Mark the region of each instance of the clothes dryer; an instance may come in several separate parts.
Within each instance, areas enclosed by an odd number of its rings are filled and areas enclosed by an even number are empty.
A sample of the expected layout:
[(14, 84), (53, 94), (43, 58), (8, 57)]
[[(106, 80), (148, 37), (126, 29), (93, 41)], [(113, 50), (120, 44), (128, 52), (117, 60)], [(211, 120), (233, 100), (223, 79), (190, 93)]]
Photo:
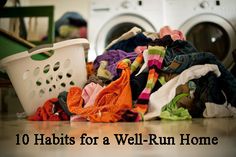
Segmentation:
[(233, 65), (234, 61), (233, 60), (232, 53), (236, 48), (236, 10), (235, 8), (236, 4), (236, 0), (164, 0), (164, 15), (165, 19), (164, 21), (165, 25), (169, 25), (173, 28), (180, 29), (186, 35), (186, 39), (192, 42), (196, 48), (200, 51), (207, 52), (211, 52), (215, 54), (223, 63), (226, 67), (230, 69)]
[(144, 31), (151, 32), (157, 32), (163, 25), (163, 0), (103, 0), (91, 0), (90, 10), (88, 24), (88, 35), (90, 44), (89, 57), (88, 55), (89, 60), (93, 60), (96, 56), (101, 54), (104, 52), (104, 48), (112, 41), (135, 26), (140, 28)]

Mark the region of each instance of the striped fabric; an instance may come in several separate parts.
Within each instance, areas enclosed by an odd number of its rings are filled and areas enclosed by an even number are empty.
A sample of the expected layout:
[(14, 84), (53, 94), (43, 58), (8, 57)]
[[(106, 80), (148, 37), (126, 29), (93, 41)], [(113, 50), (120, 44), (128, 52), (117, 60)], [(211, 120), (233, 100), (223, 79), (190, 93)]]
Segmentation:
[(142, 53), (138, 54), (138, 55), (131, 65), (131, 74), (135, 71), (136, 71), (138, 67), (142, 65), (143, 61), (143, 54)]
[(147, 112), (149, 99), (151, 92), (155, 85), (158, 79), (158, 69), (162, 69), (161, 68), (165, 54), (165, 48), (161, 46), (149, 46), (148, 49), (148, 66), (149, 70), (148, 79), (146, 85), (144, 89), (139, 96), (136, 104), (134, 110), (142, 114), (144, 114)]

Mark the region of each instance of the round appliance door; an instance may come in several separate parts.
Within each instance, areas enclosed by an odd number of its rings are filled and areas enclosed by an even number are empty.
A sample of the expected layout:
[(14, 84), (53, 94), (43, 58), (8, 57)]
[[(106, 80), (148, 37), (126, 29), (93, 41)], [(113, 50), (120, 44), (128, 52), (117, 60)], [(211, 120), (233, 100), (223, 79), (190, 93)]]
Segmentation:
[(216, 15), (210, 14), (204, 14), (192, 18), (186, 22), (181, 26), (180, 30), (182, 30), (185, 35), (187, 40), (193, 43), (193, 44), (199, 51), (204, 52), (211, 52), (216, 55), (218, 59), (222, 61), (226, 68), (230, 68), (233, 64), (233, 60), (232, 53), (235, 48), (236, 48), (236, 35), (234, 30), (232, 26), (224, 19), (223, 18)]
[(132, 28), (136, 26), (144, 31), (152, 32), (156, 32), (156, 31), (153, 25), (143, 17), (131, 14), (124, 14), (115, 17), (108, 21), (102, 28), (97, 37), (95, 45), (95, 50), (97, 55), (99, 55), (103, 53), (105, 49), (105, 47), (115, 39), (122, 35), (124, 33), (128, 31)]

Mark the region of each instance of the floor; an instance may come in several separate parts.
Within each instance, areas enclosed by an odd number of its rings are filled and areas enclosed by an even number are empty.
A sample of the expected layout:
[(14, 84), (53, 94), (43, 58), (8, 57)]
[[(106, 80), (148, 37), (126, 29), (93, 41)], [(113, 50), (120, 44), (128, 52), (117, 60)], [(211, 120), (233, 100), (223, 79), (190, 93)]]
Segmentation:
[[(168, 121), (160, 120), (147, 122), (131, 123), (100, 123), (78, 122), (70, 122), (66, 121), (62, 122), (34, 122), (23, 119), (18, 119), (14, 116), (4, 115), (0, 115), (0, 157), (29, 157), (33, 156), (44, 157), (50, 156), (51, 157), (59, 156), (63, 157), (84, 156), (88, 157), (93, 156), (108, 156), (117, 157), (123, 156), (132, 157), (163, 157), (161, 156), (198, 157), (200, 156), (205, 157), (236, 157), (236, 123), (235, 118), (199, 119), (194, 119), (186, 121)], [(124, 139), (122, 144), (121, 137)]]

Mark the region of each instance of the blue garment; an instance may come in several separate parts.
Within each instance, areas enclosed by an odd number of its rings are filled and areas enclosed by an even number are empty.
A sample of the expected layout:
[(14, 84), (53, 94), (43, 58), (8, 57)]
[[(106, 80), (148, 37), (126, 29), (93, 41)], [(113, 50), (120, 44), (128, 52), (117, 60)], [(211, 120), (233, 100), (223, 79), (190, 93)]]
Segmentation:
[(161, 46), (165, 47), (172, 44), (173, 41), (170, 35), (166, 35), (162, 38), (158, 38), (153, 41), (152, 41), (148, 44), (151, 46)]
[[(225, 92), (227, 99), (227, 101), (232, 104), (231, 105), (236, 107), (236, 79), (223, 65), (216, 57), (216, 56), (209, 52), (199, 52), (189, 43), (190, 42), (177, 40), (167, 47), (166, 54), (164, 60), (164, 67), (162, 70), (168, 73), (180, 73), (184, 70), (194, 65), (209, 64), (215, 64), (218, 66), (220, 73), (221, 71), (221, 76), (218, 78), (219, 80), (221, 89)], [(176, 69), (170, 68), (170, 66), (173, 61), (179, 64), (179, 65)], [(214, 92), (211, 93), (214, 94)]]
[(122, 50), (126, 52), (134, 52), (134, 49), (138, 46), (147, 46), (149, 42), (153, 41), (152, 40), (151, 38), (147, 38), (143, 33), (138, 33), (137, 35), (126, 40), (123, 40), (118, 42), (109, 48), (108, 50)]
[(214, 73), (211, 72), (206, 75), (198, 79), (194, 79), (193, 81), (195, 82), (196, 86), (196, 88), (194, 94), (194, 100), (193, 105), (191, 110), (189, 111), (193, 118), (194, 117), (203, 117), (203, 115), (202, 114), (206, 107), (205, 108), (205, 103), (208, 102), (212, 102), (218, 104), (224, 104), (226, 100), (225, 101), (225, 97), (221, 89), (222, 88), (218, 78), (217, 77)]
[(169, 65), (175, 60), (178, 62), (182, 63), (183, 60), (178, 60), (178, 58), (174, 58), (178, 56), (187, 55), (193, 53), (198, 52), (196, 48), (190, 43), (187, 41), (175, 40), (177, 41), (172, 42), (171, 44), (167, 46), (166, 51), (166, 52), (163, 63), (164, 67), (163, 69), (165, 72), (172, 73), (180, 73), (187, 68), (183, 69), (182, 69), (178, 71), (175, 69), (170, 68)]

